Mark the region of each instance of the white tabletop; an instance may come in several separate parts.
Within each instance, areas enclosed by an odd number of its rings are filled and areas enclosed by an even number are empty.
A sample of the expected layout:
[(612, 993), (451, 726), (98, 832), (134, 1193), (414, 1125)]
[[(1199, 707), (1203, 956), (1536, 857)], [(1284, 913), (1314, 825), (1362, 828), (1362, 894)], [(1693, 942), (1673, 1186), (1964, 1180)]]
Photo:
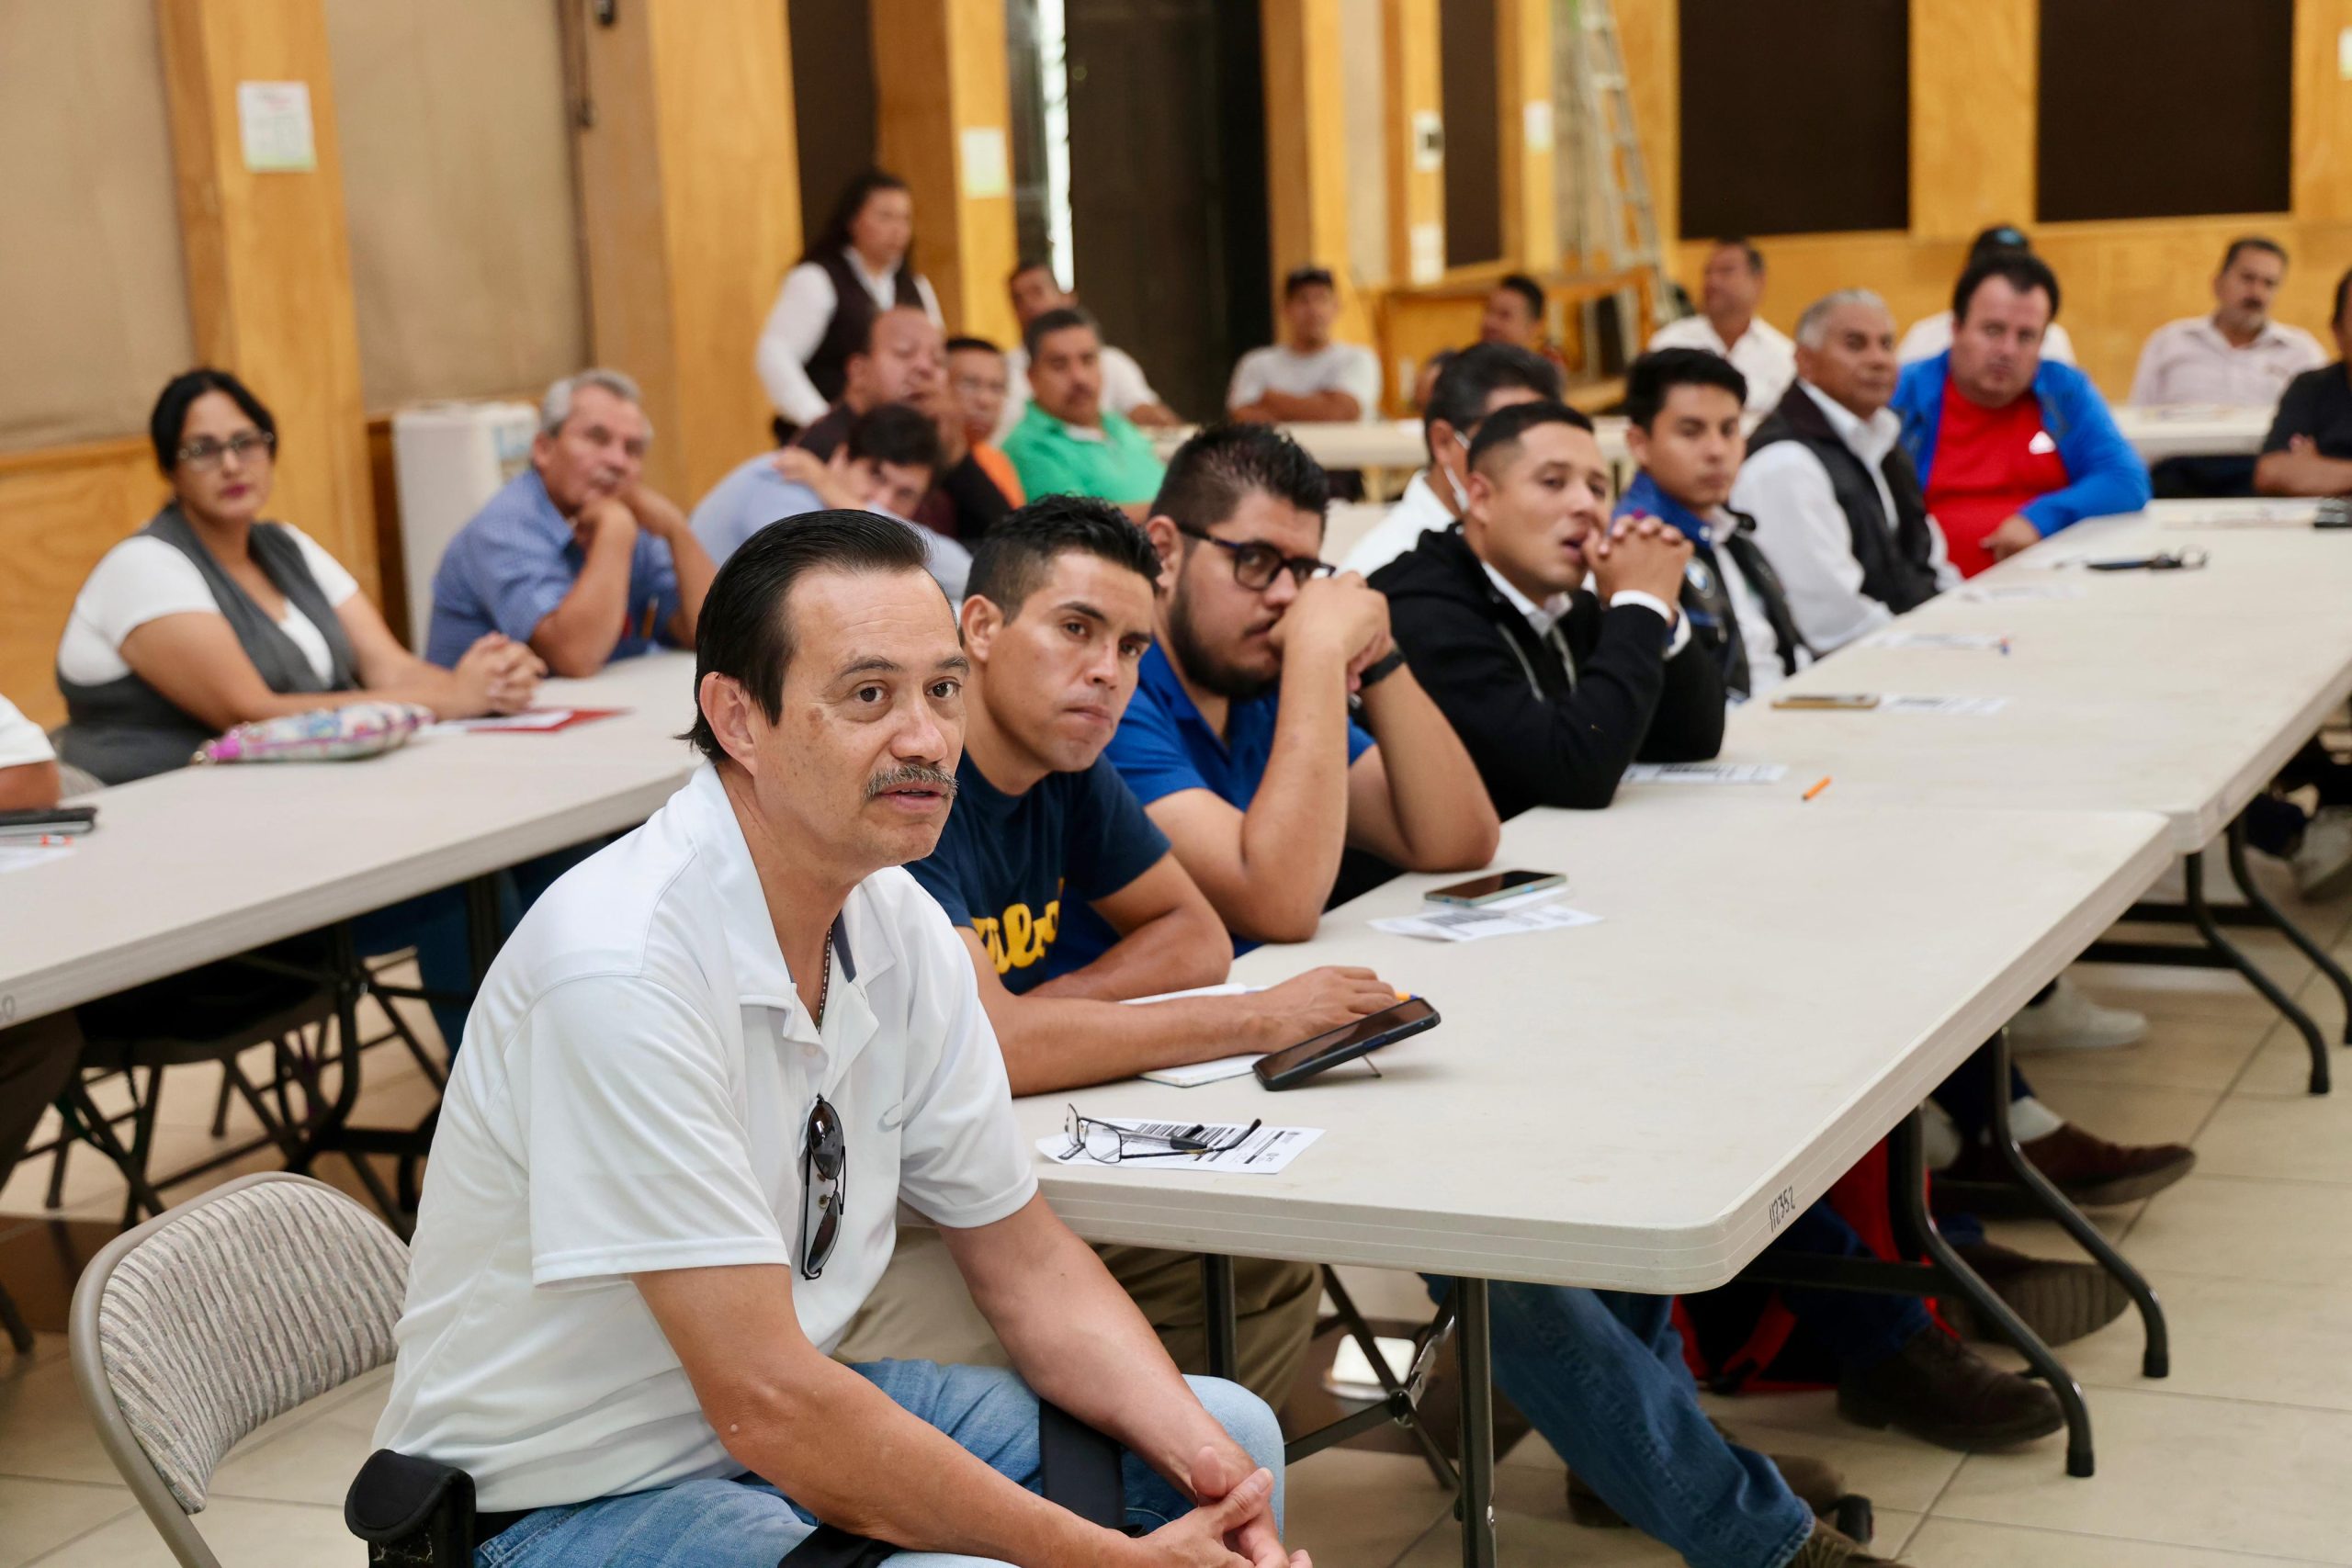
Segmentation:
[(1604, 918), (1589, 927), (1458, 945), (1374, 932), (1367, 919), (1415, 910), (1433, 877), (1406, 877), (1329, 917), (1315, 942), (1252, 953), (1234, 978), (1266, 985), (1319, 963), (1362, 964), (1435, 1003), (1445, 1021), (1381, 1055), (1381, 1080), (1351, 1067), (1278, 1096), (1246, 1077), (1191, 1090), (1132, 1081), (1020, 1102), (1027, 1136), (1057, 1134), (1069, 1100), (1095, 1115), (1270, 1122), (1327, 1129), (1282, 1175), (1216, 1178), (1110, 1167), (1046, 1167), (1043, 1184), (1057, 1212), (1090, 1239), (1538, 1281), (1675, 1292), (1719, 1286), (1764, 1247), (1781, 1216), (1802, 1210), (2117, 917), (2167, 863), (2161, 820), (2141, 814), (1893, 810), (1849, 798), (1801, 804), (1789, 787), (1634, 785), (1606, 813), (1532, 812), (1506, 825), (1497, 864), (1566, 871), (1568, 904)]
[[(2351, 535), (2292, 528), (2198, 529), (2178, 523), (2222, 510), (2182, 503), (2136, 517), (2077, 525), (1969, 585), (2055, 587), (2085, 597), (1989, 604), (1949, 592), (1903, 618), (1893, 632), (2007, 635), (2012, 649), (1890, 648), (1866, 638), (1797, 676), (1778, 691), (2005, 697), (2007, 705), (1986, 716), (1906, 716), (1873, 711), (1792, 711), (1752, 703), (1731, 714), (1723, 755), (1728, 761), (1781, 762), (1809, 782), (1827, 775), (1836, 792), (1882, 804), (2151, 810), (2166, 817), (2180, 853), (2207, 845), (2352, 692)], [(2098, 572), (2045, 563), (2204, 547), (2211, 562), (2205, 570)]]
[(424, 734), (396, 752), (359, 761), (192, 767), (107, 791), (98, 799), (98, 828), (58, 860), (0, 876), (0, 1023), (30, 1019), (461, 881), (644, 821), (692, 771), (693, 752), (668, 739), (692, 720), (691, 656), (674, 652), (629, 661), (588, 681), (547, 682), (542, 705), (629, 705), (631, 713), (549, 734)]

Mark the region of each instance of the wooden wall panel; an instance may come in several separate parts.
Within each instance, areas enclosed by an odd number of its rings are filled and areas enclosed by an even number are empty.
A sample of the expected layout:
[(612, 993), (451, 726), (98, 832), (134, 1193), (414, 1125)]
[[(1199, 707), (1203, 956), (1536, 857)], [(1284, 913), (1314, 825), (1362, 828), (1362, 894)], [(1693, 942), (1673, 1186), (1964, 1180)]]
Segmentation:
[(1559, 262), (1553, 161), (1557, 138), (1553, 120), (1553, 62), (1552, 9), (1548, 0), (1496, 0), (1498, 141), (1501, 154), (1502, 256), (1518, 269), (1540, 272), (1553, 269)]
[(1660, 243), (1670, 253), (1679, 238), (1679, 0), (1616, 0), (1615, 10), (1634, 122), (1656, 208)]
[[(950, 333), (967, 333), (1007, 344), (1019, 335), (1005, 285), (1017, 256), (1004, 7), (991, 0), (872, 0), (877, 163), (908, 181), (917, 214), (918, 262), (937, 292)], [(1001, 170), (978, 166), (969, 155), (990, 147), (989, 162), (1001, 162)]]
[(2293, 205), (2298, 219), (2317, 222), (2352, 220), (2352, 83), (2344, 79), (2338, 62), (2337, 40), (2346, 29), (2352, 29), (2352, 0), (2297, 0), (2295, 29), (2295, 97), (2291, 134)]
[(580, 31), (595, 123), (576, 136), (594, 358), (639, 378), (657, 433), (647, 470), (653, 484), (687, 507), (741, 459), (767, 446), (770, 409), (752, 366), (755, 343), (781, 278), (800, 247), (789, 62), (783, 7), (770, 0), (696, 0), (696, 4), (622, 6), (610, 28), (565, 10)]
[[(375, 536), (329, 45), (321, 0), (157, 0), (195, 341), (201, 358), (236, 372), (277, 415), (279, 446), (271, 513), (309, 532), (372, 593), (376, 585)], [(302, 82), (309, 89), (317, 167), (306, 172), (253, 172), (245, 166), (239, 122), (238, 85), (243, 81)]]
[(74, 598), (91, 569), (108, 547), (147, 522), (166, 493), (144, 438), (128, 438), (0, 458), (0, 552), (10, 564), (0, 575), (0, 691), (43, 728), (52, 728), (65, 717), (54, 677), (56, 649)]
[(1338, 0), (1263, 0), (1261, 12), (1271, 234), (1270, 289), (1279, 312), (1281, 278), (1293, 268), (1311, 263), (1332, 268), (1338, 282), (1341, 308), (1335, 335), (1347, 341), (1370, 342), (1369, 320), (1348, 261), (1346, 124)]
[[(1432, 282), (1444, 266), (1444, 178), (1442, 152), (1433, 168), (1419, 166), (1417, 120), (1435, 115), (1443, 136), (1442, 85), (1439, 61), (1440, 21), (1437, 0), (1382, 0), (1385, 136), (1390, 281), (1397, 283)], [(1426, 266), (1424, 276), (1415, 276), (1416, 231)]]
[(2030, 223), (2033, 214), (2039, 0), (1911, 0), (1911, 231), (1924, 240), (1964, 240), (1986, 226), (2001, 222)]

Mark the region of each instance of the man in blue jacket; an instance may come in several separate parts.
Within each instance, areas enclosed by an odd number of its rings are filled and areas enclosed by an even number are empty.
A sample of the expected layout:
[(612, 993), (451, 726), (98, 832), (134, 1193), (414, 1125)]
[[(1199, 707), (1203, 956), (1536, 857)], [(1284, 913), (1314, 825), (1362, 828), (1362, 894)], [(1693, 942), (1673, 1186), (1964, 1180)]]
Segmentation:
[(1929, 510), (1942, 529), (1953, 565), (1968, 577), (2085, 517), (2139, 511), (2152, 494), (2146, 467), (2117, 428), (2098, 389), (2079, 369), (2042, 358), (2042, 342), (2059, 306), (2059, 285), (2047, 265), (2028, 252), (1995, 252), (1970, 264), (1954, 289), (1954, 339), (1950, 351), (1905, 368), (1891, 404), (1902, 421), (1901, 442), (1924, 483)]

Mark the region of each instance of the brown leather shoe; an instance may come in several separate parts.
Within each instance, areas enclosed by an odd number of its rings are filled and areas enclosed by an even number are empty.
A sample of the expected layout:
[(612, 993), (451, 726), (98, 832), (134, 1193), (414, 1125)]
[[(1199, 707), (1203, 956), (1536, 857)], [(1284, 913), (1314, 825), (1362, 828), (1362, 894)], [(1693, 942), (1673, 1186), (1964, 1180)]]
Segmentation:
[[(2195, 1168), (2195, 1151), (2181, 1145), (2120, 1145), (2103, 1140), (2069, 1122), (2055, 1132), (2021, 1145), (2028, 1159), (2077, 1207), (2112, 1206), (2143, 1200), (2178, 1181)], [(1971, 1143), (1949, 1169), (1938, 1175), (1931, 1189), (1938, 1209), (1999, 1214), (2037, 1214), (2041, 1211), (2030, 1193), (2015, 1179), (2005, 1160), (1989, 1145)]]
[(1990, 1366), (1938, 1326), (1930, 1325), (1914, 1336), (1895, 1355), (1860, 1369), (1849, 1368), (1840, 1379), (1838, 1400), (1840, 1414), (1856, 1424), (1873, 1428), (1893, 1427), (1939, 1446), (1963, 1451), (2008, 1447), (2047, 1436), (2064, 1427), (2064, 1411), (2048, 1387)]
[[(1991, 1242), (1956, 1247), (1961, 1257), (2048, 1347), (2068, 1344), (2109, 1324), (2131, 1308), (2131, 1297), (2120, 1282), (2095, 1263), (2041, 1259)], [(1936, 1303), (1945, 1321), (1965, 1340), (1997, 1341), (1999, 1337), (1963, 1296), (1940, 1296)]]
[(1825, 1522), (1817, 1521), (1813, 1533), (1788, 1562), (1785, 1568), (1861, 1568), (1865, 1565), (1883, 1565), (1887, 1568), (1904, 1568), (1897, 1561), (1871, 1555), (1862, 1547)]
[[(1828, 1461), (1805, 1455), (1767, 1455), (1791, 1491), (1816, 1516), (1832, 1515), (1848, 1494), (1842, 1471)], [(1627, 1521), (1572, 1470), (1567, 1477), (1566, 1496), (1571, 1521), (1590, 1528), (1624, 1528)], [(1747, 1447), (1718, 1422), (1709, 1423), (1726, 1442), (1737, 1447)]]

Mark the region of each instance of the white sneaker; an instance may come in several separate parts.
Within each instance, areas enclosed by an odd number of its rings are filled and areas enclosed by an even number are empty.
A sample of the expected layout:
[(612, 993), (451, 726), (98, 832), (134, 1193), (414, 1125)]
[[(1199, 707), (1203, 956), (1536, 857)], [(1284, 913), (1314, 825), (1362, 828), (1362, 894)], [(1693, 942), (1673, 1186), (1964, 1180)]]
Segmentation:
[(2020, 1052), (2067, 1050), (2109, 1050), (2135, 1044), (2144, 1038), (2149, 1029), (2146, 1016), (2133, 1010), (2104, 1007), (2092, 1000), (2064, 975), (2054, 984), (2052, 994), (2038, 1005), (2029, 1005), (2011, 1020), (2009, 1030), (2012, 1049)]
[(2352, 807), (2324, 807), (2307, 824), (2300, 844), (2290, 859), (2299, 895), (2306, 900), (2326, 899), (2344, 890), (2352, 878)]

